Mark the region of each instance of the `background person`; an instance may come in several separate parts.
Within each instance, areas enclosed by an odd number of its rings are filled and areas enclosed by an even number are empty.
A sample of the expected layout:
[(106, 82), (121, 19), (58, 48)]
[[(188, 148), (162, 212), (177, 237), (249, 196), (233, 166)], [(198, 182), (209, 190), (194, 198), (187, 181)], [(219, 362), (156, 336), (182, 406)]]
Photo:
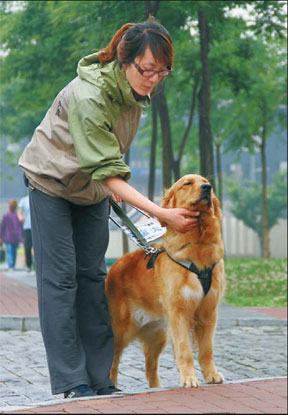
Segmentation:
[(22, 242), (22, 225), (18, 217), (17, 212), (17, 200), (10, 200), (9, 205), (9, 211), (3, 217), (1, 223), (1, 231), (0, 233), (1, 237), (0, 241), (2, 245), (3, 241), (6, 245), (6, 253), (9, 270), (14, 270), (15, 268), (17, 257), (17, 252), (19, 243)]
[(33, 264), (32, 255), (32, 242), (31, 223), (30, 210), (29, 197), (28, 195), (20, 199), (18, 206), (18, 216), (20, 221), (23, 225), (24, 253), (25, 251), (25, 262), (27, 269), (28, 273), (32, 270), (32, 262)]
[(99, 52), (85, 57), (78, 63), (78, 76), (67, 85), (58, 95), (21, 156), (19, 164), (25, 173), (29, 188), (33, 243), (36, 269), (41, 329), (46, 350), (52, 391), (53, 395), (64, 392), (65, 398), (107, 394), (118, 392), (109, 376), (113, 357), (114, 342), (105, 292), (106, 268), (104, 258), (109, 239), (108, 218), (109, 213), (108, 198), (113, 195), (115, 201), (123, 199), (183, 232), (188, 231), (197, 224), (196, 213), (185, 209), (164, 209), (150, 201), (126, 182), (130, 176), (130, 169), (124, 162), (122, 156), (128, 149), (137, 131), (142, 110), (150, 101), (150, 94), (161, 80), (168, 76), (173, 65), (173, 46), (168, 32), (162, 25), (152, 22), (135, 24), (129, 23), (119, 29), (107, 47)]

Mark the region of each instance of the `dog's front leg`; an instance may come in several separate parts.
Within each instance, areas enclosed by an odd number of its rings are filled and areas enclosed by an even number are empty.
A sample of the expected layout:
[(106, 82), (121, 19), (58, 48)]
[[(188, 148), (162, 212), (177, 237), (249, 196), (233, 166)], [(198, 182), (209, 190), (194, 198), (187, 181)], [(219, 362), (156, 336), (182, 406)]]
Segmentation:
[(201, 325), (195, 327), (194, 330), (199, 349), (199, 361), (202, 371), (206, 383), (223, 383), (224, 379), (223, 375), (216, 369), (213, 356), (213, 345), (214, 333), (216, 322), (216, 313), (213, 313), (210, 318), (209, 321)]
[(178, 369), (180, 373), (180, 385), (186, 387), (199, 387), (199, 382), (195, 371), (193, 355), (190, 340), (190, 326), (188, 321), (186, 317), (180, 313), (173, 311), (169, 313), (169, 318), (171, 331), (173, 346), (174, 351)]

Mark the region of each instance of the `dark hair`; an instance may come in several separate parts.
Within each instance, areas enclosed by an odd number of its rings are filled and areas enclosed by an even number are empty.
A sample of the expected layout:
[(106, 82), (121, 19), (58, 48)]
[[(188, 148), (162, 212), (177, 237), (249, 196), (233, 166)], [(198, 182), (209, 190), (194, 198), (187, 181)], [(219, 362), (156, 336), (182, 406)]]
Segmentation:
[(103, 49), (99, 51), (98, 57), (101, 63), (108, 63), (116, 59), (121, 64), (131, 64), (137, 56), (143, 56), (147, 47), (150, 47), (152, 54), (156, 61), (163, 63), (169, 68), (173, 67), (174, 50), (173, 48), (172, 41), (168, 32), (162, 25), (156, 22), (151, 22), (147, 21), (147, 22), (132, 24), (134, 23), (128, 23), (124, 25), (117, 31), (109, 44)]
[(17, 208), (18, 204), (16, 200), (10, 200), (9, 204), (9, 208), (10, 212), (15, 212)]

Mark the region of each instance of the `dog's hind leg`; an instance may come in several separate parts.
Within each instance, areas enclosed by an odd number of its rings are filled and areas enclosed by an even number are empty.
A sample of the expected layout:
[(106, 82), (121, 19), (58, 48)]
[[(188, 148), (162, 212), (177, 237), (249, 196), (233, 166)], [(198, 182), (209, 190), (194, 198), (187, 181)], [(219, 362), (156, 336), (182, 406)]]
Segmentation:
[(124, 331), (117, 330), (117, 335), (115, 332), (114, 337), (114, 354), (113, 361), (110, 372), (110, 377), (116, 387), (118, 384), (118, 372), (120, 361), (120, 359), (124, 349), (126, 348), (132, 339), (128, 332), (125, 333)]
[(139, 338), (142, 342), (145, 356), (145, 363), (146, 377), (150, 388), (155, 388), (162, 387), (159, 376), (158, 371), (158, 367), (159, 359), (160, 355), (164, 348), (166, 344), (167, 339), (166, 328), (161, 327), (155, 322), (151, 322), (142, 328), (139, 333)]

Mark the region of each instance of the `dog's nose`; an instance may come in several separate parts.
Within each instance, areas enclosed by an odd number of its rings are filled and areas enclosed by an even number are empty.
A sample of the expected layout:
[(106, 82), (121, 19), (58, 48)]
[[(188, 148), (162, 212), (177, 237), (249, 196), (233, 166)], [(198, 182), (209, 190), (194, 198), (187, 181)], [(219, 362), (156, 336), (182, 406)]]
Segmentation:
[(209, 194), (211, 191), (212, 186), (210, 184), (206, 183), (206, 184), (201, 185), (201, 189), (203, 193)]

